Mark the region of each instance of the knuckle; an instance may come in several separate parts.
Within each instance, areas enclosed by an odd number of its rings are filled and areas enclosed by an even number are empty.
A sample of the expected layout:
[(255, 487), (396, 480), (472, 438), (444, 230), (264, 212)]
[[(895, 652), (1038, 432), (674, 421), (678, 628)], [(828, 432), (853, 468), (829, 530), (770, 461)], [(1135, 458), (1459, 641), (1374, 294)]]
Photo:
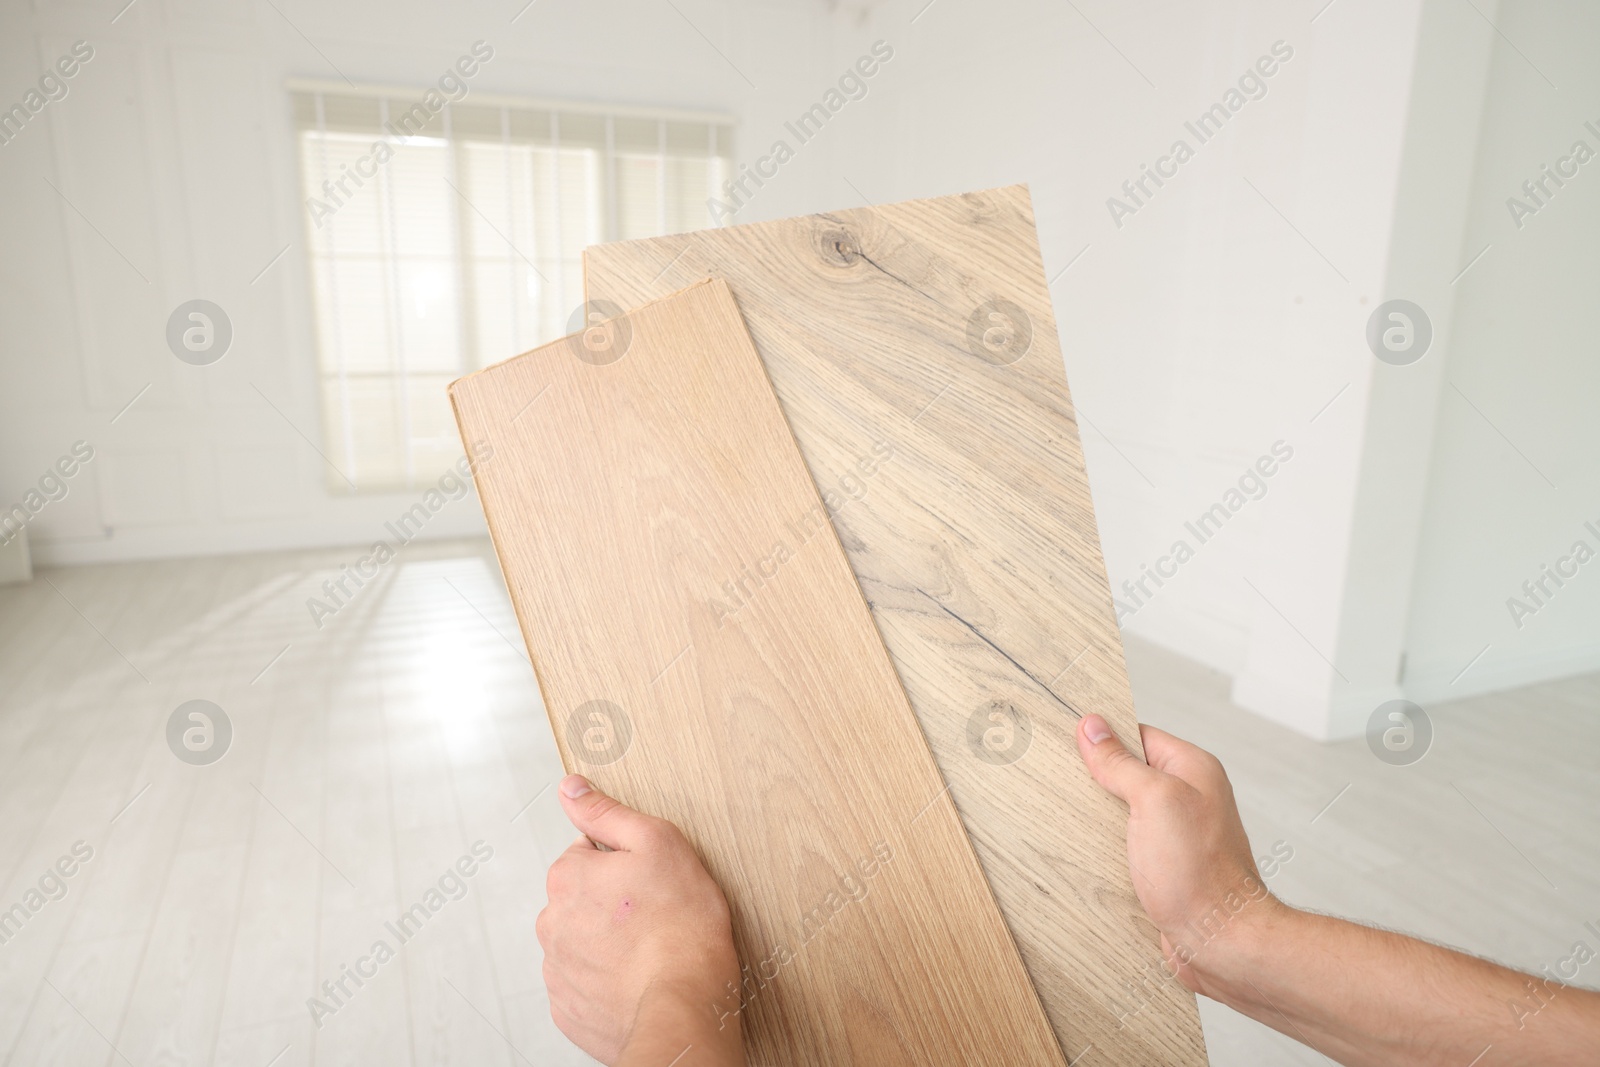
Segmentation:
[(1138, 776), (1126, 774), (1136, 760), (1130, 753), (1122, 749), (1117, 749), (1104, 755), (1095, 769), (1095, 776), (1102, 784), (1120, 778), (1134, 779), (1131, 785), (1136, 784)]
[(672, 850), (687, 842), (680, 829), (669, 821), (649, 816), (643, 825), (641, 837), (651, 848), (659, 850)]
[(559, 859), (552, 864), (547, 873), (546, 880), (547, 898), (553, 901), (567, 893), (572, 881), (569, 865)]
[(1197, 793), (1208, 803), (1224, 803), (1231, 802), (1233, 795), (1232, 785), (1225, 769), (1219, 760), (1207, 753), (1202, 753), (1197, 760), (1192, 774), (1190, 788)]
[(713, 882), (710, 887), (707, 904), (708, 914), (711, 920), (719, 927), (731, 927), (732, 919), (731, 908), (725, 896)]
[(1101, 759), (1102, 764), (1108, 769), (1115, 769), (1123, 766), (1133, 759), (1132, 755), (1124, 748), (1118, 747), (1113, 747), (1108, 751), (1103, 752)]
[(578, 1034), (575, 1018), (564, 1004), (552, 998), (550, 1005), (552, 1022), (563, 1035), (576, 1042)]
[(598, 821), (607, 819), (616, 811), (623, 808), (622, 804), (611, 796), (599, 795), (591, 803), (588, 810), (589, 817)]

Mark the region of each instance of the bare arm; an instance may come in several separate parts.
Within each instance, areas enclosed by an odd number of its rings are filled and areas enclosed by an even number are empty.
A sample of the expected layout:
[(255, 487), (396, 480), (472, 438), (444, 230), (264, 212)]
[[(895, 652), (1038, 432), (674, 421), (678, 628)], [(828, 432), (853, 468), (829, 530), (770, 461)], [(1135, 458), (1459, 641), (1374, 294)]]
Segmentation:
[(1259, 878), (1226, 774), (1215, 757), (1154, 727), (1140, 727), (1149, 765), (1127, 752), (1100, 716), (1090, 715), (1078, 726), (1079, 749), (1096, 781), (1130, 805), (1128, 845), (1134, 884), (1144, 909), (1160, 931), (1169, 962), (1185, 986), (1240, 1011), (1350, 1067), (1507, 1067), (1514, 1064), (1569, 1067), (1594, 1064), (1600, 1046), (1600, 994), (1563, 985), (1549, 976), (1534, 977), (1414, 939), (1290, 908), (1271, 896)]

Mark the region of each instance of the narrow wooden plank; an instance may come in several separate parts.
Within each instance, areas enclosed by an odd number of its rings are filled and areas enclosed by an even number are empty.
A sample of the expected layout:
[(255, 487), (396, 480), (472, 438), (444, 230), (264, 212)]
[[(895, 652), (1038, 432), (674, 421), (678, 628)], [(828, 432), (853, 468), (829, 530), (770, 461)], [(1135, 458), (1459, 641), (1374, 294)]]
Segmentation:
[[(239, 786), (253, 803), (253, 820), (213, 1064), (220, 1067), (307, 1067), (312, 1061), (314, 1027), (305, 1002), (325, 976), (316, 973), (319, 879), (326, 866), (284, 816), (304, 820), (299, 824), (315, 830), (324, 790), (322, 707), (339, 699), (316, 686), (323, 674), (304, 670), (313, 657), (302, 652), (290, 670), (271, 670), (255, 681), (259, 668), (283, 647), (273, 644), (277, 634), (261, 620), (253, 618), (253, 639), (240, 658), (246, 664), (241, 706), (254, 705), (265, 732), (259, 774)], [(253, 559), (257, 587), (271, 588), (272, 570)], [(360, 670), (347, 658), (340, 666), (346, 673)], [(314, 760), (308, 748), (313, 739), (318, 746)], [(245, 734), (236, 743), (252, 744)], [(274, 811), (263, 795), (284, 812)]]
[[(235, 736), (224, 759), (204, 767), (190, 767), (173, 759), (163, 735), (154, 736), (144, 756), (159, 790), (166, 774), (196, 783), (176, 840), (176, 852), (164, 866), (159, 902), (149, 920), (136, 971), (116, 1030), (106, 1030), (119, 1056), (135, 1062), (213, 1062), (250, 843), (254, 830), (256, 801), (248, 783), (259, 778), (266, 747), (260, 745), (257, 712), (245, 694), (243, 646), (236, 642), (222, 643), (199, 655), (168, 660), (161, 643), (144, 637), (146, 654), (181, 692), (200, 692), (214, 698), (230, 714)], [(198, 634), (227, 614), (234, 598), (249, 584), (235, 561), (221, 557), (187, 572), (185, 595), (175, 598), (168, 615), (185, 618), (180, 630)]]
[[(584, 253), (587, 298), (603, 315), (649, 302), (703, 277), (727, 279), (944, 776), (1064, 1050), (1072, 1057), (1092, 1046), (1094, 1064), (1195, 1066), (1207, 1061), (1194, 997), (1163, 974), (1158, 936), (1136, 901), (1125, 858), (1125, 809), (1087, 778), (1075, 749), (1074, 724), (1088, 710), (1101, 713), (1130, 748), (1141, 748), (1028, 192), (1018, 187), (593, 247)], [(786, 569), (737, 577), (728, 602), (738, 612), (796, 578)]]
[[(682, 826), (731, 900), (740, 955), (752, 974), (744, 1016), (754, 1064), (1061, 1064), (1065, 1062), (996, 907), (877, 632), (725, 284), (713, 281), (644, 307), (606, 326), (592, 348), (560, 341), (458, 382), (450, 390), (489, 524), (565, 763), (625, 801)], [(809, 518), (817, 534), (783, 555), (784, 577), (735, 614), (728, 613), (722, 586), (772, 552)]]
[[(394, 797), (396, 753), (392, 749), (385, 704), (387, 686), (380, 649), (396, 635), (388, 604), (369, 603), (357, 607), (372, 612), (367, 625), (348, 635), (347, 664), (326, 698), (320, 752), (324, 764), (319, 813), (285, 810), (294, 823), (316, 838), (329, 859), (309, 856), (319, 872), (318, 926), (313, 978), (320, 1001), (337, 1010), (330, 1016), (319, 1011), (312, 1032), (312, 1063), (348, 1067), (368, 1062), (416, 1064), (415, 1027), (427, 1025), (427, 1014), (418, 1017), (407, 972), (406, 950), (385, 928), (403, 909)], [(321, 982), (336, 982), (348, 966), (377, 972), (360, 987), (348, 982), (337, 1001), (321, 990)], [(396, 957), (379, 965), (374, 945), (384, 941)], [(411, 683), (409, 672), (395, 676), (395, 685)], [(401, 744), (409, 747), (410, 737), (402, 732)]]

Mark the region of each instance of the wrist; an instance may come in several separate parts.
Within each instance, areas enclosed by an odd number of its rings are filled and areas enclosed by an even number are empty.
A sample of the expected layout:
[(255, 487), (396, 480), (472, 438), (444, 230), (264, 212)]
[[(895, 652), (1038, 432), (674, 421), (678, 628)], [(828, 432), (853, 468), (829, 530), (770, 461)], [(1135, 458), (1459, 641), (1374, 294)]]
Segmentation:
[(1184, 943), (1190, 953), (1187, 965), (1193, 991), (1237, 1009), (1260, 999), (1255, 983), (1267, 969), (1266, 962), (1294, 940), (1293, 928), (1305, 915), (1268, 894), (1258, 899), (1251, 899), (1225, 922), (1197, 940), (1194, 935), (1196, 927), (1190, 923), (1188, 940)]
[(630, 1035), (617, 1062), (617, 1067), (633, 1067), (637, 1064), (655, 1067), (671, 1062), (680, 1067), (735, 1067), (744, 1063), (741, 1028), (738, 1013), (728, 1012), (714, 994), (691, 983), (659, 983), (649, 988), (641, 999)]

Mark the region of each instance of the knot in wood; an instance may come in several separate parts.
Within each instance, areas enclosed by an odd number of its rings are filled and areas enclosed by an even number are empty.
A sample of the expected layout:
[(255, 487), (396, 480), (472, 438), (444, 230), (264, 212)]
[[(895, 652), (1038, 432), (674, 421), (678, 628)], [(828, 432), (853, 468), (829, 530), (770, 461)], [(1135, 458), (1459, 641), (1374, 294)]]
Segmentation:
[(863, 256), (856, 235), (841, 227), (831, 226), (821, 230), (816, 234), (817, 248), (824, 262), (832, 266), (843, 267), (855, 266)]

